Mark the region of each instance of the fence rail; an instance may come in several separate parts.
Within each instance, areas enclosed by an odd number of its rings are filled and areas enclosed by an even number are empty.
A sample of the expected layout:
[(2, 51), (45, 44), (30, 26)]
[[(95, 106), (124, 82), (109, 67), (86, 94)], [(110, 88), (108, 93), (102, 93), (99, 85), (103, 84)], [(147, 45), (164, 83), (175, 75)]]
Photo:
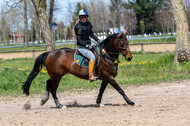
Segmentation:
[[(36, 57), (42, 53), (39, 52), (46, 51), (45, 49), (33, 49), (31, 50), (18, 50), (4, 51), (0, 51), (0, 60), (5, 59), (21, 58), (27, 57), (35, 58)], [(167, 47), (170, 47), (174, 48), (174, 46), (173, 45), (177, 43), (173, 43), (164, 42), (160, 43), (141, 43), (129, 44), (131, 47), (130, 46), (131, 50), (135, 51), (148, 52), (159, 52), (159, 48), (160, 49), (164, 48), (163, 45), (164, 44), (169, 44), (169, 46), (167, 45)], [(156, 45), (152, 47), (151, 46), (151, 51), (149, 48), (147, 51), (147, 47), (145, 47), (150, 45)], [(23, 54), (19, 54), (21, 53), (32, 53), (30, 54), (24, 54), (24, 57), (23, 56)], [(172, 51), (175, 49), (169, 50), (168, 49), (165, 51)], [(161, 50), (160, 52), (162, 52)], [(171, 46), (170, 45), (171, 43)]]
[[(36, 56), (36, 52), (45, 51), (47, 50), (43, 49), (34, 49), (32, 50), (19, 50), (5, 51), (0, 51), (0, 54), (4, 54), (15, 53), (24, 53), (31, 52), (32, 54), (32, 58), (35, 58)], [(0, 60), (4, 59), (0, 57)]]
[[(14, 53), (27, 52), (32, 52), (33, 53), (41, 51), (47, 51), (44, 49), (35, 49), (31, 50), (18, 50), (4, 51), (0, 51), (0, 53)], [(144, 45), (151, 45), (156, 44), (154, 45), (163, 44), (177, 44), (174, 42), (170, 43), (172, 42), (158, 42), (160, 43), (156, 42), (158, 43), (140, 43), (128, 44), (131, 45), (140, 45), (141, 47), (141, 51), (144, 51)]]
[(0, 53), (11, 53), (24, 52), (32, 52), (43, 51), (47, 51), (44, 49), (34, 49), (32, 50), (18, 50), (4, 51), (0, 51)]
[(177, 44), (174, 42), (157, 42), (153, 43), (138, 43), (128, 44), (131, 45), (146, 45), (159, 44)]

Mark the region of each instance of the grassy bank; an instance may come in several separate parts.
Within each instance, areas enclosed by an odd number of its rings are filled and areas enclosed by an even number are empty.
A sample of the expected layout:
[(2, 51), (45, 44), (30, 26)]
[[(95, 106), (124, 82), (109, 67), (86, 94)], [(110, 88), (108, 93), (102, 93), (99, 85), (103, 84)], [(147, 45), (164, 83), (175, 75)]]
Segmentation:
[[(190, 62), (185, 64), (175, 65), (173, 63), (173, 56), (170, 52), (166, 54), (133, 54), (134, 57), (131, 62), (124, 61), (124, 58), (120, 57), (121, 63), (119, 64), (119, 68), (118, 75), (116, 79), (119, 84), (128, 85), (139, 85), (151, 83), (151, 84), (155, 83), (175, 81), (175, 80), (190, 79)], [(26, 79), (33, 67), (34, 61), (36, 59), (30, 59), (26, 58), (24, 59), (2, 60), (0, 60), (0, 95), (5, 95), (9, 94), (14, 95), (18, 95), (22, 94), (21, 88), (22, 84)], [(99, 88), (101, 81), (97, 81), (91, 84), (87, 80), (83, 80), (75, 77), (71, 75), (67, 75), (62, 78), (58, 91), (60, 91), (77, 89), (78, 90), (97, 88)], [(31, 86), (30, 93), (43, 93), (45, 90), (46, 84), (45, 86), (46, 81), (49, 77), (44, 67), (43, 69), (34, 80)]]
[(167, 43), (165, 42), (169, 43), (167, 42), (171, 43), (175, 42), (174, 43), (176, 42), (176, 38), (174, 37), (171, 38), (165, 38), (153, 39), (149, 39), (145, 40), (147, 39), (143, 40), (134, 40), (130, 41), (130, 44), (145, 43)]

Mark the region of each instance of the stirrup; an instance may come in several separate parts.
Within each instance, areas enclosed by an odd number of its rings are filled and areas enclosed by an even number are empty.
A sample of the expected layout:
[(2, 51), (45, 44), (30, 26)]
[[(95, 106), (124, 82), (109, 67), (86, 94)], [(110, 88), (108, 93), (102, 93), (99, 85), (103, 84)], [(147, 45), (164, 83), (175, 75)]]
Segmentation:
[(98, 77), (96, 77), (93, 75), (92, 74), (89, 78), (90, 82), (96, 81)]

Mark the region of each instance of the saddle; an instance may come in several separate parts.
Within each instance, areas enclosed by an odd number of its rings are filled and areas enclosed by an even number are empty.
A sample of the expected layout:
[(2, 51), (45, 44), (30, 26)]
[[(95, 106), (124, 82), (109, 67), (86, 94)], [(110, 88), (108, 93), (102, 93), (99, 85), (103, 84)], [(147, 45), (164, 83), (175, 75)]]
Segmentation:
[[(77, 64), (82, 67), (88, 68), (89, 63), (89, 59), (84, 56), (76, 49), (74, 56), (74, 59), (76, 63)], [(98, 54), (99, 56), (99, 51), (98, 47), (96, 47), (93, 53), (95, 55), (96, 59), (95, 63), (95, 67), (99, 65), (99, 58)]]

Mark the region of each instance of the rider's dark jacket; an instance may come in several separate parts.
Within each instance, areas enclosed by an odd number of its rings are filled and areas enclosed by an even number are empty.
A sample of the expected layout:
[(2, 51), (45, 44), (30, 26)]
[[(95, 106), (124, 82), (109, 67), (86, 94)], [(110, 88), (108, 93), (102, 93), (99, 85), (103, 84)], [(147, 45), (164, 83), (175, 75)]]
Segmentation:
[(79, 21), (75, 26), (75, 32), (77, 41), (77, 45), (84, 47), (86, 47), (86, 45), (91, 45), (91, 41), (89, 37), (89, 36), (94, 39), (94, 40), (98, 42), (99, 39), (95, 36), (92, 30), (92, 24), (88, 21), (84, 23), (81, 21)]

